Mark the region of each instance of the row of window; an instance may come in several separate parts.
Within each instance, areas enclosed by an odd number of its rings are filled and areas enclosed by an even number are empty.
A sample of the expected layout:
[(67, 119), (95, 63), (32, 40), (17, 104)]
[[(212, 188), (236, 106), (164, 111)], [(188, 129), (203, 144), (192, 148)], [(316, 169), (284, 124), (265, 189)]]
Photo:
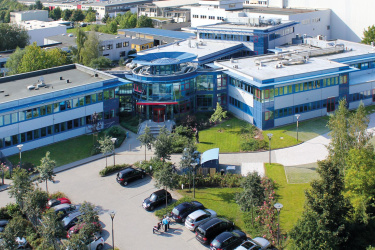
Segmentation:
[(375, 61), (372, 61), (370, 62), (359, 63), (349, 65), (352, 67), (356, 67), (355, 68), (363, 70), (371, 68), (375, 68)]
[[(274, 113), (275, 118), (279, 118), (291, 115), (302, 113), (318, 109), (323, 108), (321, 107), (326, 105), (321, 105), (321, 102), (323, 101), (315, 101), (317, 102), (306, 103), (301, 105), (295, 106), (294, 107), (294, 114), (293, 112), (293, 108), (291, 107), (275, 110)], [(326, 102), (325, 99), (323, 102), (327, 103)]]
[(115, 96), (115, 89), (107, 90), (102, 92), (71, 99), (45, 105), (8, 114), (4, 115), (0, 115), (0, 127), (36, 118), (52, 114), (61, 112), (72, 109), (77, 108), (84, 106), (93, 104), (104, 100), (113, 99)]
[[(200, 15), (200, 16), (195, 14), (191, 16), (193, 17), (191, 18), (195, 18), (198, 19), (198, 18), (203, 19), (207, 19), (207, 16), (205, 15)], [(208, 16), (208, 19), (213, 20), (215, 20), (215, 16)], [(217, 16), (216, 19), (217, 20), (223, 20), (224, 18), (225, 17), (221, 17)]]
[(284, 36), (294, 33), (294, 27), (287, 27), (289, 28), (282, 29), (270, 34), (269, 37), (269, 39), (270, 41), (281, 37)]
[[(109, 44), (105, 45), (101, 45), (100, 48), (101, 51), (108, 50), (112, 50), (113, 48), (113, 44)], [(116, 43), (116, 48), (128, 47), (129, 46), (129, 42), (127, 41), (128, 42), (124, 42)]]
[(202, 39), (224, 40), (235, 41), (240, 41), (257, 43), (259, 39), (260, 38), (256, 35), (239, 35), (229, 34), (211, 33), (199, 33), (199, 38)]
[(237, 99), (230, 96), (229, 99), (229, 103), (234, 106), (236, 107), (245, 113), (250, 115), (253, 116), (252, 108), (247, 105), (244, 103), (238, 100)]

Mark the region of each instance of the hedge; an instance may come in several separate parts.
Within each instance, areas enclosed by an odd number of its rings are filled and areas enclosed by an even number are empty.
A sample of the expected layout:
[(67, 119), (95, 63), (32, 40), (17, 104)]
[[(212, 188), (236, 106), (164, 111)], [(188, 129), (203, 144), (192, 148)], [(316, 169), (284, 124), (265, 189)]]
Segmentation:
[(130, 166), (131, 165), (125, 164), (120, 164), (122, 165), (108, 166), (106, 167), (99, 172), (100, 176), (104, 177), (111, 174), (115, 172), (117, 172), (126, 168)]

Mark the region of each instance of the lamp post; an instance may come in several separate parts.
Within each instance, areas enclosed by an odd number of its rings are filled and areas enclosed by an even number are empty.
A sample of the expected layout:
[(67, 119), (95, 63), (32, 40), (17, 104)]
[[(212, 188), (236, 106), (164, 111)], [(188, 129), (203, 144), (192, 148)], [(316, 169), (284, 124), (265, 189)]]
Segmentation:
[(269, 139), (269, 164), (271, 164), (271, 139), (273, 135), (272, 133), (268, 133), (267, 135)]
[(190, 165), (192, 166), (194, 171), (193, 176), (193, 198), (195, 198), (195, 167), (199, 164), (195, 162)]
[(109, 212), (110, 218), (111, 216), (112, 224), (112, 242), (113, 250), (115, 249), (114, 246), (114, 235), (113, 222), (116, 212), (113, 210)]
[(113, 144), (113, 149), (114, 163), (114, 167), (115, 165), (115, 144), (117, 140), (117, 138), (111, 138), (111, 140)]
[[(19, 150), (20, 166), (21, 168), (22, 164), (22, 150), (23, 144), (19, 144), (18, 146), (17, 144), (17, 147)], [(12, 172), (13, 168), (12, 170), (13, 166), (12, 168), (11, 166), (10, 177), (12, 177)]]
[(297, 143), (298, 141), (298, 134), (299, 120), (300, 114), (297, 114), (295, 115), (296, 119), (296, 124), (297, 138)]
[(276, 203), (275, 205), (274, 203), (274, 206), (276, 209), (278, 213), (278, 233), (277, 237), (278, 247), (279, 245), (280, 231), (280, 227), (279, 225), (280, 223), (279, 220), (280, 222), (279, 217), (280, 211), (283, 207), (284, 206), (280, 203)]

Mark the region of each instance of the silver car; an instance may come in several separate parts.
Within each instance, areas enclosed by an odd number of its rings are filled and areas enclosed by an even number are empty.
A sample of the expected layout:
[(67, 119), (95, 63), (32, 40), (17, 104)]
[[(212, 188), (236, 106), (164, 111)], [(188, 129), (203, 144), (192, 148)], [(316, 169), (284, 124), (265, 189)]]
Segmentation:
[(201, 224), (214, 217), (217, 217), (217, 213), (215, 211), (208, 209), (204, 209), (206, 210), (198, 210), (188, 215), (188, 216), (185, 221), (185, 227), (192, 231), (196, 231), (194, 230)]
[(270, 242), (267, 240), (261, 237), (257, 237), (251, 240), (244, 241), (241, 245), (234, 249), (237, 250), (262, 250), (269, 249), (271, 246)]

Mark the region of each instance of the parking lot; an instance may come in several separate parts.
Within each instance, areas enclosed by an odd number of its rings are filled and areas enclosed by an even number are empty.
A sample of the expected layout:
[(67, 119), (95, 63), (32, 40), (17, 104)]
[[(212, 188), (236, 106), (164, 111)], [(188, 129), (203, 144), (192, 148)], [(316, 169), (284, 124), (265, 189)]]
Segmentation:
[[(157, 189), (154, 186), (152, 179), (148, 176), (145, 178), (131, 183), (125, 187), (120, 186), (115, 179), (115, 174), (107, 177), (100, 177), (98, 173), (105, 165), (105, 159), (101, 159), (60, 173), (55, 178), (55, 183), (49, 182), (48, 187), (50, 192), (60, 191), (65, 193), (73, 203), (77, 204), (86, 201), (90, 202), (96, 205), (99, 211), (99, 216), (103, 226), (103, 236), (106, 242), (106, 249), (110, 248), (112, 244), (111, 227), (111, 218), (107, 211), (115, 210), (116, 214), (114, 220), (114, 234), (115, 246), (122, 250), (127, 249), (206, 249), (195, 239), (195, 235), (180, 224), (171, 223), (171, 228), (168, 232), (160, 234), (152, 234), (152, 228), (159, 222), (152, 212), (145, 211), (142, 207), (142, 201)], [(0, 205), (1, 207), (12, 201), (8, 196), (8, 191), (0, 192)], [(45, 187), (43, 182), (40, 186), (44, 191)], [(172, 191), (173, 198), (176, 198)]]

